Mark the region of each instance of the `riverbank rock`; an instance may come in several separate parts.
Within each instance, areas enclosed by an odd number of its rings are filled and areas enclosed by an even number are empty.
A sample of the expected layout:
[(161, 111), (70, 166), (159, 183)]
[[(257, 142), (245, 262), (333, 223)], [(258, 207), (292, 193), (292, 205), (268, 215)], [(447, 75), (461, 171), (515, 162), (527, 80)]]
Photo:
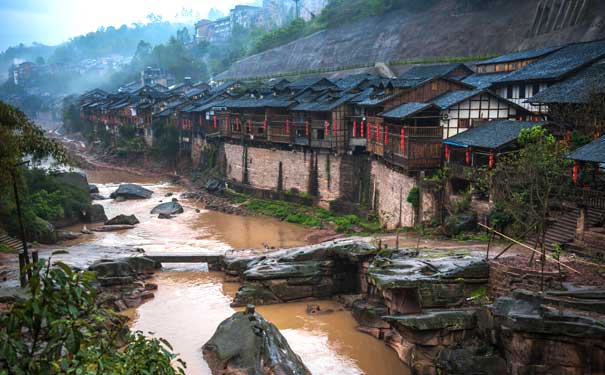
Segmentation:
[(141, 186), (136, 184), (121, 184), (117, 190), (111, 193), (110, 197), (113, 199), (119, 198), (126, 199), (146, 199), (150, 198), (154, 192)]
[(89, 193), (92, 194), (98, 194), (99, 192), (99, 190), (97, 186), (92, 184), (87, 185), (89, 186)]
[(253, 311), (253, 307), (249, 306), (246, 311), (237, 313), (220, 324), (212, 338), (202, 348), (204, 358), (208, 364), (213, 375), (302, 375), (310, 375), (310, 371), (306, 367), (298, 355), (293, 352), (286, 340), (275, 326)]
[(86, 209), (85, 214), (83, 220), (86, 223), (93, 223), (104, 222), (108, 220), (104, 210), (103, 205), (95, 204)]
[(47, 221), (35, 215), (32, 221), (29, 226), (29, 241), (36, 241), (43, 244), (55, 244), (57, 241), (57, 234), (54, 225)]
[(97, 232), (109, 232), (125, 230), (132, 229), (136, 226), (133, 225), (106, 225), (97, 228), (93, 228), (92, 231)]
[(244, 306), (248, 304), (268, 304), (286, 302), (311, 298), (328, 298), (336, 294), (345, 294), (358, 293), (360, 289), (360, 264), (377, 252), (376, 247), (369, 243), (360, 239), (348, 239), (327, 242), (320, 244), (276, 251), (272, 253), (258, 256), (246, 257), (226, 257), (223, 266), (228, 277), (241, 279), (242, 284), (233, 301), (232, 306)]
[(104, 223), (106, 224), (104, 225), (135, 225), (140, 223), (140, 222), (136, 217), (135, 215), (125, 215), (121, 214)]
[(82, 236), (84, 234), (82, 233), (67, 231), (57, 231), (57, 237), (58, 241), (63, 241), (74, 240)]
[(516, 290), (511, 297), (503, 297), (496, 300), (491, 307), (491, 320), (487, 321), (486, 337), (496, 337), (494, 342), (503, 352), (509, 364), (509, 371), (513, 374), (534, 374), (538, 375), (555, 374), (605, 374), (605, 349), (604, 340), (605, 336), (604, 315), (592, 312), (587, 314), (586, 304), (604, 302), (604, 299), (594, 295), (587, 297), (566, 297), (561, 301), (554, 301), (539, 293), (522, 290)]
[(128, 308), (133, 308), (138, 306), (146, 300), (153, 298), (153, 290), (158, 289), (156, 284), (143, 282), (153, 273), (161, 268), (161, 264), (151, 259), (144, 257), (126, 257), (115, 259), (103, 259), (95, 262), (89, 267), (89, 271), (95, 272), (100, 288), (99, 300), (104, 305), (112, 307), (118, 311), (122, 311)]
[(156, 214), (171, 215), (183, 213), (184, 211), (183, 207), (177, 202), (171, 201), (173, 202), (168, 202), (162, 203), (157, 206), (151, 210), (151, 214)]
[(108, 198), (102, 195), (97, 193), (93, 193), (92, 195), (91, 193), (91, 199), (94, 200), (104, 200), (108, 199)]

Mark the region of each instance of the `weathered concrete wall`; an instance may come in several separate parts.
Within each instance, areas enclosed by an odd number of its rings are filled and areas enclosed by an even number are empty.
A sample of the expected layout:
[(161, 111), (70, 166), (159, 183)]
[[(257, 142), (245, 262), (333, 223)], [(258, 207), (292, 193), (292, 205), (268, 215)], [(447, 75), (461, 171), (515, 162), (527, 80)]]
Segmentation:
[[(411, 204), (407, 202), (407, 198), (410, 191), (416, 184), (415, 178), (393, 170), (378, 161), (372, 161), (371, 175), (373, 184), (372, 189), (376, 211), (382, 225), (389, 229), (397, 228), (401, 223), (401, 226), (413, 226), (415, 213)], [(401, 209), (401, 219), (400, 216), (400, 207)]]
[[(309, 192), (312, 169), (316, 164), (317, 170), (317, 188), (321, 201), (326, 202), (340, 198), (341, 177), (340, 172), (341, 157), (327, 154), (314, 155), (309, 152), (278, 150), (251, 147), (247, 147), (247, 173), (248, 183), (255, 188), (273, 190), (278, 189), (281, 162), (282, 187), (284, 191), (294, 189), (300, 192)], [(227, 162), (226, 172), (228, 178), (239, 182), (243, 182), (245, 165), (243, 157), (244, 147), (240, 145), (224, 144), (224, 148)], [(315, 164), (313, 158), (318, 158)]]

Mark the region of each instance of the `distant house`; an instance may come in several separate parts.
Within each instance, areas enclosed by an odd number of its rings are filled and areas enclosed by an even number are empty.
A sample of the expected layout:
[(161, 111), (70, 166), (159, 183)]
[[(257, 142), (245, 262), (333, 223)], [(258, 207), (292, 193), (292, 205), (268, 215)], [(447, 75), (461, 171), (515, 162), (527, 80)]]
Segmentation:
[(162, 69), (158, 68), (146, 67), (141, 73), (141, 87), (146, 85), (151, 86), (158, 84), (167, 87), (174, 85), (175, 81), (174, 75)]
[(195, 39), (198, 43), (202, 41), (209, 41), (211, 36), (210, 34), (211, 26), (213, 22), (209, 20), (204, 19), (195, 23)]

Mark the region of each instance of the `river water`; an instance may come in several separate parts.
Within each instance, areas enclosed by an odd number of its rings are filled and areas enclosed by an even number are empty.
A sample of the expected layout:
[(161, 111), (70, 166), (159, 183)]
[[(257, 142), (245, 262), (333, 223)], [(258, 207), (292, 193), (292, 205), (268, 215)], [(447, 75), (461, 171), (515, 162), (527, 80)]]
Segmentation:
[[(179, 187), (159, 182), (157, 178), (142, 178), (125, 172), (89, 171), (89, 182), (97, 184), (102, 195), (107, 196), (122, 182), (138, 183), (155, 192), (151, 199), (120, 202), (106, 200), (95, 202), (102, 204), (109, 218), (119, 214), (135, 214), (141, 223), (133, 229), (121, 232), (97, 233), (73, 241), (66, 246), (70, 254), (58, 256), (72, 265), (82, 265), (102, 256), (113, 256), (125, 253), (124, 247), (140, 247), (148, 253), (159, 252), (195, 252), (222, 253), (235, 249), (260, 248), (266, 244), (276, 247), (306, 245), (305, 238), (309, 232), (307, 228), (264, 217), (241, 217), (203, 210), (190, 201), (180, 201), (186, 212), (169, 220), (162, 220), (150, 214), (150, 210), (161, 201), (167, 202), (173, 198), (164, 196), (172, 192), (176, 198), (181, 191)], [(229, 306), (238, 287), (237, 283), (224, 283), (222, 274), (208, 271), (203, 266), (181, 265), (168, 265), (152, 279), (159, 286), (154, 299), (126, 313), (131, 319), (131, 327), (146, 334), (167, 339), (188, 365), (187, 375), (211, 375), (210, 370), (202, 358), (201, 347), (213, 334), (218, 324), (236, 311)], [(410, 374), (394, 352), (379, 341), (356, 330), (356, 323), (349, 312), (333, 301), (318, 301), (323, 310), (332, 309), (334, 313), (317, 316), (306, 315), (306, 302), (257, 307), (257, 311), (280, 329), (294, 351), (299, 354), (314, 375), (338, 374), (343, 375), (379, 375)], [(78, 230), (79, 226), (70, 229)]]

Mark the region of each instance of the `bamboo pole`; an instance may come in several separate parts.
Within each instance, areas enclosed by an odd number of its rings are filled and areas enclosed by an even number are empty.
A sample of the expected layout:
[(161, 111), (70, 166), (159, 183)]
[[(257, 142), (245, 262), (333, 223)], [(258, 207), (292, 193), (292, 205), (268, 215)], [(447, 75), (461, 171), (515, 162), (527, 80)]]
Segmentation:
[[(543, 254), (527, 245), (520, 242), (497, 231), (496, 230), (485, 225), (480, 223), (477, 224), (482, 227), (483, 227), (504, 238), (517, 244), (518, 245), (530, 250), (531, 251), (542, 256)], [(551, 256), (546, 256), (547, 258), (564, 267), (574, 272), (579, 274), (580, 272), (572, 268), (557, 260)]]

